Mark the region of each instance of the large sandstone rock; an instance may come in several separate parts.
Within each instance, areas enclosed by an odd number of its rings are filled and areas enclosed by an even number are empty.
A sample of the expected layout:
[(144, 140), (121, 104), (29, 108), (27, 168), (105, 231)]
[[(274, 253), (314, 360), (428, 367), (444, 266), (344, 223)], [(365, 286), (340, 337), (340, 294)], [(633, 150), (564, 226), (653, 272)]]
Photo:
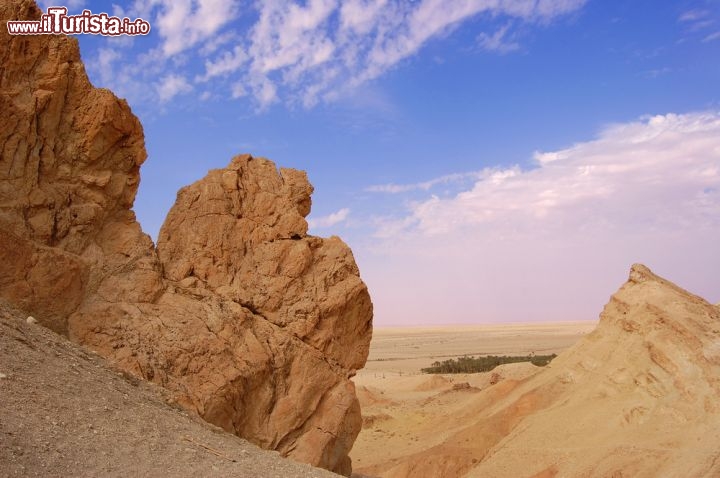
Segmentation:
[(244, 155), (235, 157), (227, 169), (211, 171), (205, 179), (180, 190), (176, 203), (169, 213), (158, 240), (158, 253), (168, 279), (201, 295), (207, 291), (243, 306), (322, 352), (332, 361), (348, 369), (358, 369), (364, 365), (368, 349), (368, 335), (366, 330), (370, 308), (368, 296), (350, 251), (339, 238), (321, 239), (307, 236), (307, 223), (304, 217), (309, 213), (311, 188), (304, 172), (287, 169), (278, 172), (272, 162)]
[[(127, 279), (137, 279), (137, 299), (150, 301), (161, 287), (158, 274), (160, 270), (150, 239), (142, 233), (131, 210), (139, 180), (139, 168), (146, 156), (141, 125), (131, 112), (126, 102), (118, 99), (110, 91), (93, 88), (88, 81), (75, 41), (60, 36), (10, 37), (6, 31), (6, 19), (37, 18), (40, 12), (33, 2), (3, 0), (0, 4), (2, 37), (0, 80), (0, 217), (0, 256), (4, 265), (0, 280), (3, 295), (43, 318), (45, 324), (59, 332), (67, 332), (67, 316), (80, 305), (88, 291), (96, 291), (108, 273), (123, 267), (129, 260), (122, 254), (129, 253), (138, 264)], [(102, 237), (111, 237), (120, 230), (127, 250), (107, 250)]]
[(211, 171), (206, 178), (181, 190), (161, 232), (157, 248), (139, 226), (131, 209), (139, 181), (139, 167), (146, 158), (142, 128), (126, 103), (108, 91), (93, 88), (87, 79), (75, 39), (60, 36), (12, 37), (6, 33), (5, 20), (38, 18), (40, 11), (30, 0), (0, 1), (2, 67), (0, 71), (0, 260), (0, 295), (39, 319), (43, 324), (97, 350), (128, 371), (161, 384), (174, 392), (178, 402), (219, 426), (290, 457), (349, 475), (348, 451), (361, 427), (359, 406), (350, 377), (366, 362), (371, 334), (372, 304), (349, 249), (339, 238), (322, 239), (306, 235), (312, 188), (303, 172), (277, 168), (270, 161), (245, 155), (234, 158), (227, 169)]

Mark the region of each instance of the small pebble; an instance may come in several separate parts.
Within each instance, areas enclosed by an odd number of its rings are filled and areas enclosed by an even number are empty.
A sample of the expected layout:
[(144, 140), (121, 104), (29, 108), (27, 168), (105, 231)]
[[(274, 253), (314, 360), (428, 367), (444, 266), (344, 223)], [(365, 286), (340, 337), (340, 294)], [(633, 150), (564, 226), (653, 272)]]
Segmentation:
[(30, 324), (36, 324), (38, 320), (31, 316), (28, 316), (26, 320), (27, 323)]
[(0, 379), (6, 379), (7, 377), (7, 375), (3, 373), (0, 373)]

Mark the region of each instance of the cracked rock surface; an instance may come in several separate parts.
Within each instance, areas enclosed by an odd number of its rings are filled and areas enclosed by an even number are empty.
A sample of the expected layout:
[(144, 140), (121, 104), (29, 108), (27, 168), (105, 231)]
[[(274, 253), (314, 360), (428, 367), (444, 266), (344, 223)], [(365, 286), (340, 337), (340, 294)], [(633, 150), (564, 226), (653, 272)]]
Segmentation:
[(30, 0), (0, 1), (0, 110), (0, 261), (0, 295), (50, 328), (92, 348), (128, 372), (166, 387), (180, 404), (218, 426), (297, 460), (349, 475), (351, 469), (349, 451), (361, 427), (360, 407), (350, 377), (366, 362), (372, 330), (372, 303), (349, 248), (338, 238), (323, 239), (306, 235), (312, 188), (303, 172), (277, 168), (270, 160), (244, 155), (235, 157), (226, 169), (210, 171), (205, 178), (181, 190), (155, 244), (142, 230), (131, 209), (146, 156), (142, 127), (125, 101), (89, 84), (75, 39), (61, 36), (8, 36), (5, 20), (38, 18), (41, 10)]

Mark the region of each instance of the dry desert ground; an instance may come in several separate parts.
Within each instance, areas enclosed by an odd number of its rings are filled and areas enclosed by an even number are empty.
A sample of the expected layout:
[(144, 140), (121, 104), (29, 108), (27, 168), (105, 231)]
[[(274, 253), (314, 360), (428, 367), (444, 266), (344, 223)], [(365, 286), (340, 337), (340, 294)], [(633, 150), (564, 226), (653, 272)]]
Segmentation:
[(367, 365), (354, 378), (363, 412), (363, 428), (351, 452), (354, 469), (359, 476), (388, 476), (393, 465), (414, 454), (438, 444), (460, 424), (451, 423), (477, 391), (484, 389), (497, 380), (525, 378), (540, 369), (528, 363), (504, 365), (491, 372), (474, 374), (431, 375), (422, 373), (421, 369), (435, 362), (465, 355), (545, 355), (562, 352), (596, 327), (596, 321), (526, 324), (510, 324), (463, 326), (375, 328)]

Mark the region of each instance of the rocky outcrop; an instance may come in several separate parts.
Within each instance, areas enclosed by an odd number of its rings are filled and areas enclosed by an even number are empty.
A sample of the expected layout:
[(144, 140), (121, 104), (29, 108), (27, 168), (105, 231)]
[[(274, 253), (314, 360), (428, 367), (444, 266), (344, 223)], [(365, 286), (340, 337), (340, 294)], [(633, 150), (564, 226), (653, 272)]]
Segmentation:
[[(6, 19), (38, 18), (39, 11), (32, 1), (2, 1), (0, 5), (2, 36), (0, 54), (0, 110), (2, 114), (0, 134), (0, 258), (5, 266), (0, 277), (0, 287), (4, 296), (43, 318), (44, 324), (59, 332), (67, 333), (67, 317), (85, 299), (87, 291), (97, 290), (109, 272), (122, 268), (127, 262), (126, 252), (139, 264), (132, 269), (138, 284), (138, 300), (150, 300), (161, 288), (158, 275), (160, 270), (150, 239), (142, 233), (131, 210), (139, 180), (139, 168), (146, 157), (141, 126), (126, 103), (105, 90), (92, 88), (88, 80), (75, 41), (59, 36), (9, 36), (6, 31)], [(126, 250), (109, 250), (117, 244), (106, 245), (104, 238), (111, 237), (120, 230)], [(149, 270), (148, 278), (141, 280), (143, 266)]]
[(613, 295), (601, 314), (597, 329), (516, 390), (501, 406), (517, 408), (521, 403), (537, 409), (492, 450), (481, 466), (474, 470), (471, 476), (490, 476), (517, 460), (520, 449), (528, 464), (526, 475), (556, 470), (557, 476), (669, 476), (702, 477), (720, 475), (720, 452), (715, 444), (720, 440), (720, 341), (720, 309), (651, 272), (647, 267), (636, 264), (632, 268), (627, 282)]
[(360, 409), (350, 377), (365, 364), (369, 347), (372, 306), (349, 249), (338, 238), (324, 239), (306, 236), (310, 188), (304, 173), (288, 170), (277, 171), (272, 162), (247, 155), (235, 157), (227, 169), (211, 171), (206, 178), (180, 191), (159, 237), (158, 253), (164, 274), (160, 279), (165, 286), (153, 301), (140, 301), (124, 296), (133, 286), (124, 275), (109, 275), (93, 299), (85, 302), (68, 320), (69, 336), (115, 359), (122, 367), (177, 392), (179, 403), (198, 412), (205, 419), (258, 444), (302, 461), (346, 473), (350, 471), (347, 455), (361, 427)]
[(372, 304), (349, 249), (339, 238), (324, 239), (308, 236), (305, 216), (309, 213), (312, 188), (303, 172), (277, 168), (271, 161), (246, 155), (235, 157), (226, 169), (211, 171), (206, 178), (181, 190), (161, 232), (157, 248), (138, 224), (131, 209), (139, 181), (139, 169), (146, 157), (142, 128), (126, 103), (108, 91), (93, 88), (87, 79), (75, 39), (59, 36), (8, 36), (5, 20), (38, 18), (40, 11), (30, 0), (0, 2), (1, 37), (0, 104), (3, 114), (0, 132), (0, 257), (4, 265), (0, 275), (0, 295), (50, 328), (94, 349), (130, 372), (161, 384), (173, 392), (176, 400), (209, 421), (261, 445), (301, 461), (348, 474), (351, 466), (347, 455), (362, 424), (354, 386), (349, 379), (366, 361), (371, 333)]
[(316, 349), (344, 368), (357, 369), (364, 365), (369, 345), (366, 327), (371, 308), (365, 286), (361, 282), (350, 250), (336, 237), (325, 239), (308, 237), (305, 217), (310, 211), (310, 196), (312, 189), (304, 172), (288, 169), (277, 170), (272, 162), (244, 155), (235, 157), (227, 169), (211, 171), (204, 180), (182, 189), (161, 230), (158, 242), (158, 253), (168, 279), (201, 295), (207, 291), (243, 306)]

